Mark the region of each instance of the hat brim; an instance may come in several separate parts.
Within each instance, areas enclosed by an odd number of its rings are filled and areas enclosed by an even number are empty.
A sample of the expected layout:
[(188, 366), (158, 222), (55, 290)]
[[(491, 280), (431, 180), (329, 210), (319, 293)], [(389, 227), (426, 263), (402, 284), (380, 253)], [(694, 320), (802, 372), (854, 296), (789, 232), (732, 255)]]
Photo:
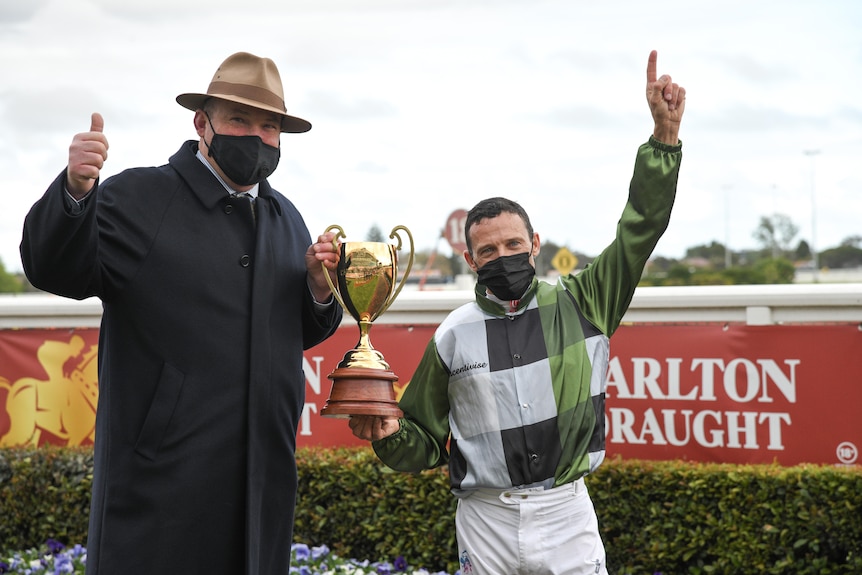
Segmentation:
[(283, 110), (252, 100), (232, 95), (189, 93), (177, 95), (176, 99), (177, 103), (186, 108), (193, 111), (198, 109), (202, 109), (207, 99), (214, 98), (239, 103), (278, 114), (282, 117), (281, 132), (290, 133), (301, 133), (309, 131), (312, 127), (311, 123), (301, 118), (286, 114)]

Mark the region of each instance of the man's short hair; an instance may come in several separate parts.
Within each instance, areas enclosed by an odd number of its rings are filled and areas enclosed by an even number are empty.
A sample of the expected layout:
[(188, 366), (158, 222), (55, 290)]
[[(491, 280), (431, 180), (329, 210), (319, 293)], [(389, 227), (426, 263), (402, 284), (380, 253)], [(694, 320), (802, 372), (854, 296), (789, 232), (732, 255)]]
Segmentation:
[(467, 249), (471, 256), (473, 255), (470, 233), (471, 227), (485, 219), (497, 217), (504, 212), (515, 214), (519, 216), (524, 223), (528, 233), (529, 240), (532, 241), (534, 232), (528, 215), (522, 206), (516, 202), (502, 197), (493, 197), (478, 202), (468, 213), (465, 223), (465, 236)]

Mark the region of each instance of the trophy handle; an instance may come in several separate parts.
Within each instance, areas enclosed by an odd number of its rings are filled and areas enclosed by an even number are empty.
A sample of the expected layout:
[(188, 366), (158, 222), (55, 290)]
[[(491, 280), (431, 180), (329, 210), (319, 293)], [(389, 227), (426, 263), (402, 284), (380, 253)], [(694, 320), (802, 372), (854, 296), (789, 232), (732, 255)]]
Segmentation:
[[(349, 311), (342, 298), (339, 292), (333, 283), (328, 269), (326, 267), (322, 261), (321, 264), (327, 283), (331, 290), (332, 294), (345, 311), (349, 313)], [(341, 226), (333, 224), (327, 227), (323, 234), (337, 230), (337, 232), (333, 240), (333, 245), (338, 253), (339, 250), (338, 239), (347, 237)]]
[[(396, 289), (379, 312), (375, 315), (374, 320), (387, 310), (394, 301), (400, 292), (412, 268), (414, 260), (414, 244), (412, 235), (408, 228), (402, 225), (399, 225), (393, 228), (389, 236), (392, 239), (397, 239), (398, 243), (395, 247), (396, 252), (402, 248), (402, 240), (397, 231), (404, 231), (410, 242), (410, 248), (407, 266), (405, 272), (398, 283)], [(397, 275), (397, 263), (394, 270)]]

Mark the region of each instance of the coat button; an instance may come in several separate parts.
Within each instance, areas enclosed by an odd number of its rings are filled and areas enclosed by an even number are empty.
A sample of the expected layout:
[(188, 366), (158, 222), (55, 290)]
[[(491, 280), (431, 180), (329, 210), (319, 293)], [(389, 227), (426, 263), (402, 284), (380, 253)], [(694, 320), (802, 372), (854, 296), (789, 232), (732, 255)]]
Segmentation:
[(251, 259), (249, 255), (245, 254), (247, 255), (243, 255), (240, 259), (240, 265), (243, 267), (248, 267), (250, 264)]
[(224, 213), (226, 214), (230, 214), (233, 212), (233, 208), (234, 209), (232, 204), (226, 204), (223, 209)]
[(533, 463), (537, 463), (539, 460), (539, 455), (535, 453), (534, 453), (530, 455), (530, 459)]

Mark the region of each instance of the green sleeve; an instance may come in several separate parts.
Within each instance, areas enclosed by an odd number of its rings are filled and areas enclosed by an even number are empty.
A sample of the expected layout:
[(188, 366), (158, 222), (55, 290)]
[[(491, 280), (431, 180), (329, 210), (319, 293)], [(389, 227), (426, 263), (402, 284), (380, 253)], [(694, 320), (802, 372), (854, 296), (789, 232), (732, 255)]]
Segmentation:
[(422, 358), (399, 403), (404, 415), (401, 419), (399, 431), (389, 437), (373, 442), (372, 445), (378, 457), (389, 467), (398, 471), (416, 472), (446, 464), (448, 460), (447, 445), (450, 433), (448, 387), (449, 375), (448, 370), (439, 358), (433, 337), (427, 346)]
[(651, 138), (638, 150), (627, 202), (617, 226), (615, 239), (598, 257), (577, 276), (569, 276), (562, 281), (576, 299), (580, 309), (587, 319), (609, 337), (619, 325), (630, 303), (647, 261), (668, 225), (676, 193), (681, 156), (681, 143), (673, 147)]

